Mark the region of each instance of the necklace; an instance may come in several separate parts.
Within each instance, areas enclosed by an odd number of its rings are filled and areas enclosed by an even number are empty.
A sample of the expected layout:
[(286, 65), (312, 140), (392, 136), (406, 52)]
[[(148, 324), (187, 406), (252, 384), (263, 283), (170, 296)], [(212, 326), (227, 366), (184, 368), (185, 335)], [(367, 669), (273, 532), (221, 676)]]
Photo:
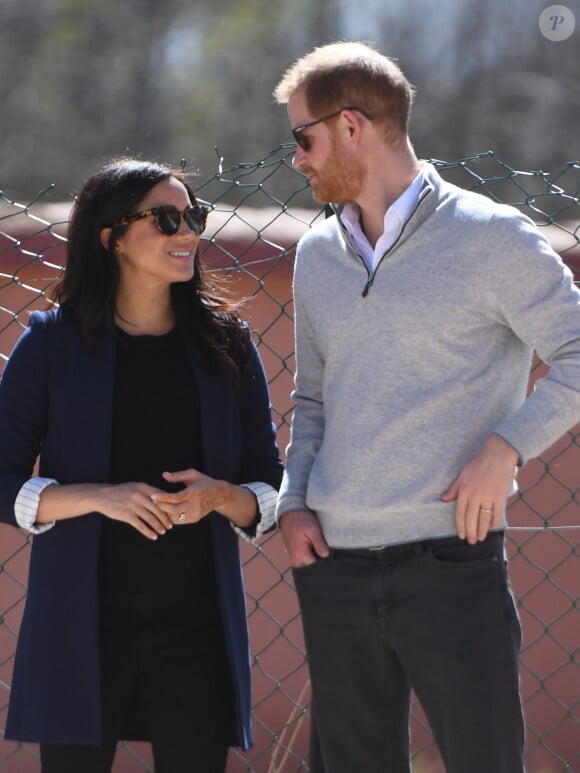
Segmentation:
[(115, 309), (114, 312), (115, 316), (122, 321), (128, 325), (135, 327), (138, 327), (138, 325), (128, 320), (119, 313), (117, 309)]

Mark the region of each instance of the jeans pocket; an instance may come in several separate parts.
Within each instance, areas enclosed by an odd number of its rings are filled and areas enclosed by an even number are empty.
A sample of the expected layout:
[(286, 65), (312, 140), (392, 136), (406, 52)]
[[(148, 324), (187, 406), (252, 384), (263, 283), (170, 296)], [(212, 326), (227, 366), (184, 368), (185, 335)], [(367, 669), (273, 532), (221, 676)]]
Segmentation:
[(496, 564), (503, 555), (503, 540), (501, 534), (496, 533), (488, 535), (486, 539), (473, 545), (461, 540), (449, 540), (435, 541), (426, 549), (432, 563), (453, 567), (470, 566), (490, 564)]
[(325, 559), (318, 558), (311, 563), (299, 566), (292, 566), (291, 568), (293, 575), (300, 574), (304, 574), (313, 569), (316, 568), (319, 563)]

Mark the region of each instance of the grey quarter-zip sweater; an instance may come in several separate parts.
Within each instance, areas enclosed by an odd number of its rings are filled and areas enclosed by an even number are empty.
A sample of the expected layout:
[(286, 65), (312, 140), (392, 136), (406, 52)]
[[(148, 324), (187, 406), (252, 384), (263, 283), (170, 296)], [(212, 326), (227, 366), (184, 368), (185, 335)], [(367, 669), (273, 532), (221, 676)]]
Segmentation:
[[(531, 220), (514, 209), (443, 181), (432, 165), (426, 165), (424, 186), (417, 205), (398, 238), (371, 275), (362, 258), (354, 250), (337, 215), (316, 226), (301, 239), (297, 249), (294, 279), (296, 346), (295, 407), (285, 473), (278, 504), (277, 517), (291, 509), (310, 509), (317, 515), (329, 546), (338, 548), (378, 546), (455, 535), (455, 504), (441, 501), (440, 496), (493, 432), (515, 447), (523, 463), (540, 453), (580, 420), (580, 294), (570, 273)], [(534, 349), (550, 370), (526, 399), (529, 372)]]

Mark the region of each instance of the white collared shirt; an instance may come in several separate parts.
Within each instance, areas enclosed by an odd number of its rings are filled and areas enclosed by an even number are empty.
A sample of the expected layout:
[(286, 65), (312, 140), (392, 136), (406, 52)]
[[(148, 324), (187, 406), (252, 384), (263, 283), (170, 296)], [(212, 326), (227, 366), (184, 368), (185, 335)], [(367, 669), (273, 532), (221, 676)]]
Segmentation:
[(422, 168), (410, 185), (387, 210), (384, 217), (384, 231), (373, 248), (362, 230), (360, 222), (360, 210), (358, 205), (350, 203), (345, 205), (341, 213), (341, 219), (354, 245), (365, 261), (371, 273), (375, 270), (381, 258), (393, 245), (400, 235), (405, 223), (417, 205), (424, 179), (423, 169)]

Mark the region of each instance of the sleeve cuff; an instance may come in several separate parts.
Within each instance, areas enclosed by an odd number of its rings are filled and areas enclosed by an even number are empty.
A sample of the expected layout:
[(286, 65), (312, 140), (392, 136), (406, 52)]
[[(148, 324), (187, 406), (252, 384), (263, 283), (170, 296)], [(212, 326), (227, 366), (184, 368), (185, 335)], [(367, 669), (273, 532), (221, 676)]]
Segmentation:
[(247, 530), (242, 529), (234, 524), (232, 526), (239, 536), (247, 541), (252, 542), (263, 534), (272, 529), (275, 524), (275, 513), (278, 494), (277, 490), (268, 484), (263, 482), (251, 482), (249, 483), (239, 484), (249, 490), (256, 496), (257, 501), (259, 518), (255, 528), (255, 532), (251, 536)]
[(41, 492), (48, 486), (54, 484), (58, 485), (58, 481), (49, 478), (35, 477), (25, 482), (21, 488), (16, 498), (14, 506), (14, 511), (16, 520), (19, 526), (34, 534), (40, 534), (50, 529), (54, 526), (54, 522), (39, 524), (36, 523)]

